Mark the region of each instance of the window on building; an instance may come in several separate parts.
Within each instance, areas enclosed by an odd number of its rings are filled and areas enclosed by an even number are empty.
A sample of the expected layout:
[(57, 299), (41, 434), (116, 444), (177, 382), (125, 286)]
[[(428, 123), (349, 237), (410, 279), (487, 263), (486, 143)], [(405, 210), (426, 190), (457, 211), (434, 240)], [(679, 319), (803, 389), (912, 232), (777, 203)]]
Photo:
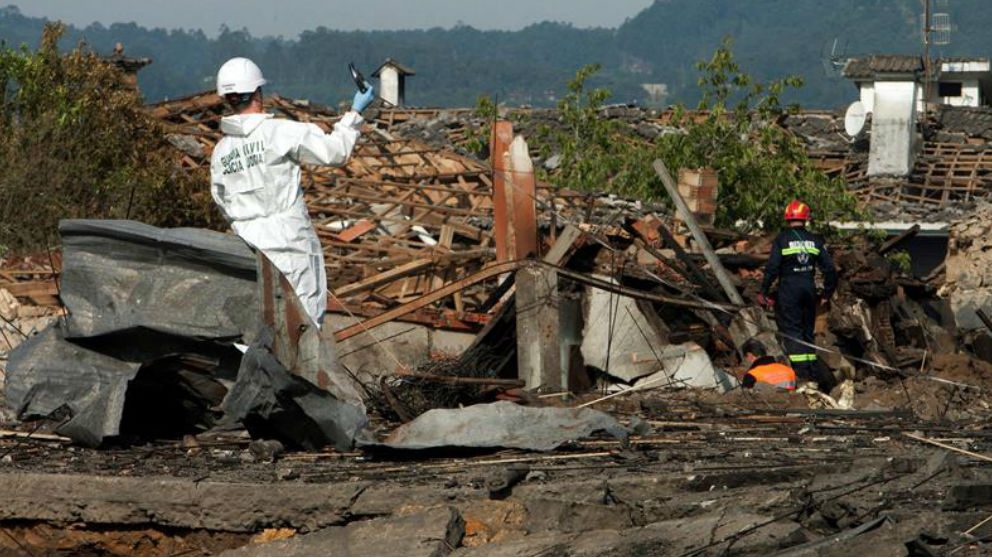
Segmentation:
[(962, 97), (962, 83), (958, 82), (940, 82), (938, 89), (938, 97)]

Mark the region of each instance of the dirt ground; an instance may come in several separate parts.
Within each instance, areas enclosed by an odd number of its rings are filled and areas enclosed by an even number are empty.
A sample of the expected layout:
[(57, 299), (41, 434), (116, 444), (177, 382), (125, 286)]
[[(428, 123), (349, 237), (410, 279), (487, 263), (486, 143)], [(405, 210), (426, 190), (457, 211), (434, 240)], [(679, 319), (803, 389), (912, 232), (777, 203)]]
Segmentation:
[[(286, 453), (273, 457), (248, 449), (249, 440), (233, 433), (98, 450), (79, 448), (59, 440), (33, 440), (9, 434), (0, 440), (0, 483), (8, 493), (0, 501), (0, 554), (45, 555), (316, 554), (362, 555), (387, 550), (414, 555), (763, 555), (781, 552), (794, 555), (983, 555), (992, 552), (992, 522), (980, 523), (992, 513), (992, 461), (992, 431), (987, 429), (986, 383), (969, 389), (922, 378), (909, 378), (901, 385), (866, 385), (856, 393), (856, 410), (810, 410), (803, 395), (760, 390), (719, 395), (691, 390), (644, 393), (613, 398), (598, 406), (628, 424), (634, 433), (627, 442), (609, 438), (583, 439), (551, 453), (504, 452), (419, 456), (415, 461), (391, 455), (333, 452)], [(988, 368), (950, 358), (933, 364), (935, 377), (972, 384), (989, 374)], [(974, 453), (966, 454), (924, 443), (914, 435)], [(216, 507), (230, 508), (231, 517), (219, 517)]]

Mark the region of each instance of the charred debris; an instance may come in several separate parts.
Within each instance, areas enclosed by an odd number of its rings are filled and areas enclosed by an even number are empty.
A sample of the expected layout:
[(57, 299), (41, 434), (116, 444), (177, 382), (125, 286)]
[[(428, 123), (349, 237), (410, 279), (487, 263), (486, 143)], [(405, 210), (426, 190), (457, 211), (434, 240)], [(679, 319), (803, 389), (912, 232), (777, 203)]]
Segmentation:
[[(537, 394), (561, 393), (555, 404), (630, 391), (694, 388), (734, 391), (742, 343), (755, 336), (778, 348), (774, 319), (753, 304), (769, 240), (711, 228), (719, 177), (705, 169), (679, 172), (677, 180), (659, 167), (678, 210), (610, 196), (568, 191), (535, 181), (532, 154), (508, 120), (496, 122), (487, 162), (457, 152), (459, 142), (475, 124), (471, 112), (395, 109), (378, 111), (346, 168), (308, 168), (305, 184), (312, 217), (323, 242), (331, 285), (327, 328), (308, 331), (273, 268), (232, 237), (195, 230), (159, 230), (136, 223), (69, 221), (62, 223), (62, 253), (5, 259), (6, 404), (18, 421), (69, 413), (59, 427), (75, 440), (95, 447), (126, 434), (176, 437), (247, 420), (259, 431), (299, 447), (350, 446), (366, 422), (354, 418), (341, 432), (297, 436), (262, 424), (274, 421), (223, 408), (249, 397), (239, 385), (279, 384), (270, 368), (278, 366), (287, 377), (386, 421), (408, 422), (426, 411), (509, 398), (532, 404)], [(833, 381), (821, 391), (845, 385), (934, 377), (931, 367), (944, 355), (963, 355), (979, 365), (992, 361), (984, 219), (987, 210), (977, 181), (935, 197), (925, 190), (937, 178), (928, 170), (915, 204), (903, 199), (909, 213), (939, 198), (938, 212), (965, 214), (951, 227), (915, 225), (871, 241), (864, 232), (839, 240), (834, 248), (843, 280), (834, 304), (819, 315), (817, 345)], [(205, 173), (223, 107), (215, 95), (202, 94), (149, 107), (153, 114), (173, 127), (168, 137), (188, 173)], [(802, 137), (830, 172), (843, 172), (871, 203), (881, 188), (860, 186), (858, 144), (836, 142), (838, 117), (812, 111), (791, 117), (783, 124)], [(919, 164), (934, 165), (930, 150), (947, 149), (949, 137), (971, 138), (959, 115), (938, 114)], [(273, 96), (269, 109), (279, 116), (331, 126), (337, 115), (325, 107)], [(607, 107), (603, 117), (624, 120), (639, 134), (664, 133), (668, 115), (629, 107)], [(959, 165), (978, 168), (984, 163), (954, 154)], [(253, 382), (242, 381), (248, 361), (257, 369)], [(909, 250), (910, 267), (888, 255)], [(533, 111), (531, 119), (552, 119), (550, 111)], [(255, 346), (267, 347), (266, 358), (254, 353)]]
[[(376, 520), (407, 534), (438, 530), (431, 545), (407, 549), (410, 553), (535, 552), (550, 545), (562, 552), (822, 552), (841, 551), (844, 541), (869, 540), (885, 553), (981, 544), (957, 525), (988, 500), (960, 487), (965, 481), (992, 482), (980, 473), (926, 485), (934, 476), (986, 462), (987, 391), (992, 387), (992, 224), (983, 136), (945, 113), (934, 118), (914, 172), (904, 180), (869, 181), (858, 143), (836, 142), (840, 118), (830, 113), (802, 113), (785, 121), (828, 172), (842, 175), (882, 219), (916, 222), (875, 238), (862, 231), (831, 244), (842, 277), (838, 295), (817, 319), (817, 346), (833, 384), (795, 394), (740, 390), (741, 346), (753, 337), (780, 351), (774, 317), (754, 304), (771, 239), (707, 227), (718, 200), (715, 173), (702, 169), (672, 174), (656, 165), (676, 208), (557, 188), (535, 180), (533, 153), (508, 120), (495, 123), (487, 161), (459, 150), (475, 125), (470, 111), (381, 110), (368, 124), (352, 160), (344, 168), (310, 168), (303, 173), (307, 199), (332, 282), (324, 330), (311, 327), (288, 285), (273, 266), (233, 236), (203, 230), (155, 228), (129, 221), (64, 221), (59, 252), (7, 257), (0, 265), (4, 402), (2, 455), (30, 471), (56, 473), (46, 461), (85, 450), (97, 480), (115, 469), (114, 452), (147, 451), (148, 461), (124, 467), (136, 475), (155, 475), (159, 464), (186, 480), (183, 463), (195, 463), (227, 498), (239, 464), (259, 483), (382, 481), (381, 462), (410, 482), (408, 498), (425, 509), (400, 511), (359, 482), (350, 493), (323, 494), (326, 504), (278, 507), (265, 522), (230, 510), (209, 520), (183, 518), (172, 503), (156, 500), (158, 518), (53, 511), (45, 518), (14, 502), (3, 513), (28, 530), (54, 520), (206, 530), (215, 534), (198, 549), (208, 553), (250, 542), (247, 534), (265, 532), (258, 552), (316, 552), (333, 543), (375, 550)], [(169, 139), (187, 173), (206, 173), (223, 106), (214, 94), (199, 94), (148, 108), (171, 128)], [(755, 502), (714, 499), (720, 512), (670, 510), (658, 501), (635, 503), (636, 482), (671, 469), (673, 493), (756, 488), (752, 481), (715, 468), (716, 462), (744, 470), (765, 464), (782, 501)], [(866, 488), (882, 484), (889, 498), (917, 493), (960, 513), (936, 527), (907, 519), (892, 502), (881, 507), (840, 487)], [(278, 116), (331, 127), (338, 116), (329, 108), (274, 96), (268, 108)], [(610, 106), (603, 117), (622, 119), (644, 136), (667, 132), (669, 114)], [(550, 497), (555, 481), (595, 484), (595, 503)], [(551, 460), (574, 461), (613, 480), (575, 479)], [(572, 528), (535, 528), (543, 505)], [(437, 465), (451, 498), (416, 491), (433, 481)], [(612, 534), (594, 541), (575, 517), (583, 514)], [(816, 435), (843, 463), (831, 468), (813, 446)], [(88, 481), (80, 498), (100, 499), (99, 480)], [(158, 533), (153, 551), (184, 551)], [(622, 482), (608, 472), (629, 465), (638, 471)], [(477, 488), (491, 494), (484, 507), (467, 494)], [(530, 494), (522, 504), (507, 495)]]

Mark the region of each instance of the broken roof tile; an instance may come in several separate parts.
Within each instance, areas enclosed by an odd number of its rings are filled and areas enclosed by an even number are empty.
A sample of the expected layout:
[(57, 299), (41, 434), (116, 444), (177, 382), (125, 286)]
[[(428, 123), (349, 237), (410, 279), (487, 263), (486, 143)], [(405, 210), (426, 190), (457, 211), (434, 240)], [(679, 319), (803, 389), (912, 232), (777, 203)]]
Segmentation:
[(871, 55), (869, 56), (848, 59), (843, 70), (843, 75), (849, 79), (872, 78), (877, 74), (884, 73), (896, 74), (921, 72), (924, 68), (922, 58), (916, 55)]
[(988, 139), (992, 139), (992, 107), (963, 107), (941, 106), (936, 117), (942, 129), (948, 132), (964, 133), (970, 136), (978, 136)]
[(414, 75), (416, 74), (414, 70), (406, 66), (391, 58), (387, 58), (372, 74), (372, 77), (378, 77), (383, 69), (387, 66), (393, 66), (403, 75)]

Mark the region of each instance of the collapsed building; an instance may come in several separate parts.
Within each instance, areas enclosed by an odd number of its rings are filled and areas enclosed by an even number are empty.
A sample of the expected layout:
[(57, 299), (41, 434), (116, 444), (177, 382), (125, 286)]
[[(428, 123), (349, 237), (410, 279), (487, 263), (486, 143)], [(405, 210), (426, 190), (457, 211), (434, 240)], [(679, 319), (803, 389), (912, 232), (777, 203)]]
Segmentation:
[[(911, 172), (904, 176), (874, 176), (869, 138), (845, 136), (842, 115), (820, 111), (791, 115), (782, 124), (802, 138), (825, 171), (842, 177), (875, 213), (889, 240), (837, 246), (843, 282), (833, 306), (817, 319), (821, 356), (842, 386), (831, 394), (744, 393), (736, 389), (741, 344), (757, 336), (777, 346), (776, 325), (762, 310), (741, 303), (755, 298), (769, 241), (704, 226), (715, 192), (702, 174), (682, 173), (670, 185), (692, 204), (688, 213), (616, 196), (567, 191), (535, 180), (534, 165), (554, 168), (554, 156), (540, 160), (506, 120), (497, 123), (484, 161), (461, 149), (479, 126), (471, 110), (381, 109), (368, 123), (351, 162), (341, 168), (306, 168), (303, 181), (310, 213), (323, 245), (330, 285), (327, 321), (320, 334), (307, 326), (278, 273), (234, 237), (206, 231), (162, 230), (127, 222), (63, 222), (62, 253), (8, 259), (0, 269), (5, 361), (5, 399), (10, 425), (0, 482), (13, 497), (0, 508), (0, 527), (31, 550), (84, 547), (122, 553), (216, 552), (252, 542), (237, 552), (387, 554), (670, 553), (841, 552), (872, 547), (886, 553), (983, 548), (975, 530), (992, 479), (981, 467), (992, 375), (992, 286), (988, 282), (989, 173), (984, 109), (944, 107), (913, 128)], [(215, 94), (204, 93), (148, 107), (172, 128), (168, 138), (187, 172), (205, 173), (225, 106)], [(670, 113), (608, 106), (602, 117), (624, 120), (633, 133), (648, 138), (670, 131)], [(339, 115), (327, 107), (273, 95), (268, 111), (329, 129)], [(897, 249), (909, 250), (914, 267), (900, 272), (884, 256)], [(142, 443), (152, 449), (122, 466), (114, 455)], [(55, 486), (66, 492), (39, 511), (30, 504)], [(532, 110), (532, 118), (554, 120), (554, 111)], [(881, 486), (879, 502), (860, 491)], [(696, 236), (686, 227), (696, 219), (705, 222)], [(75, 463), (77, 450), (92, 464)]]

